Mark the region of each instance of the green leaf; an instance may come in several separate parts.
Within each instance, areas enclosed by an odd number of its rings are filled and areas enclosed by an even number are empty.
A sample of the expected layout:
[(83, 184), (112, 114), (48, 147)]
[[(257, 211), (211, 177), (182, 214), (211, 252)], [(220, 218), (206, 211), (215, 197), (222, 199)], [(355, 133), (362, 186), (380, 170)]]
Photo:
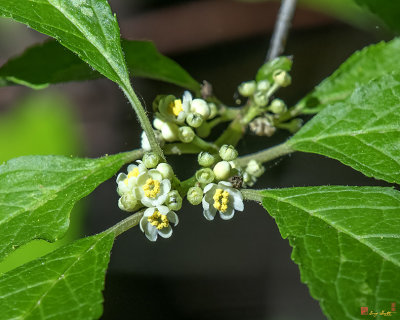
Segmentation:
[(42, 239), (53, 242), (64, 235), (68, 228), (70, 211), (76, 202), (90, 193), (101, 183), (116, 173), (122, 165), (139, 157), (141, 152), (137, 151), (132, 153), (119, 154), (96, 159), (77, 159), (60, 156), (25, 156), (11, 160), (0, 166), (0, 260), (16, 248), (33, 239)]
[[(72, 81), (79, 81), (95, 79), (102, 77), (102, 75), (91, 68), (74, 54), (61, 46), (58, 42), (51, 40), (39, 45), (34, 46), (29, 48), (21, 55), (12, 59), (0, 68), (0, 86), (6, 86), (14, 83), (28, 86), (35, 89), (45, 88), (50, 84)], [(148, 41), (133, 41), (123, 40), (122, 46), (130, 73), (137, 77), (143, 77), (172, 83), (196, 92), (200, 89), (199, 83), (195, 80), (181, 67), (175, 62), (159, 53), (153, 43)]]
[(320, 187), (292, 188), (260, 191), (263, 205), (276, 221), (283, 237), (288, 239), (293, 248), (292, 259), (300, 268), (302, 282), (308, 285), (311, 295), (320, 302), (321, 307), (329, 319), (351, 320), (360, 319), (360, 307), (368, 307), (371, 312), (391, 311), (391, 303), (400, 301), (400, 256), (399, 252), (400, 242), (400, 193), (394, 189), (377, 187), (353, 187), (326, 186)]
[(381, 42), (377, 44), (369, 46), (360, 51), (357, 51), (348, 59), (330, 76), (323, 81), (310, 93), (297, 104), (303, 108), (301, 113), (314, 113), (318, 112), (330, 104), (347, 99), (352, 93), (357, 86), (365, 84), (374, 79), (392, 72), (400, 72), (400, 66), (397, 57), (400, 53), (400, 39), (396, 38), (389, 42)]
[(282, 56), (284, 57), (279, 57), (272, 60), (262, 65), (258, 71), (256, 76), (256, 80), (259, 81), (263, 80), (267, 80), (271, 82), (273, 81), (273, 75), (274, 71), (280, 69), (286, 71), (290, 71), (292, 66), (292, 60), (288, 57)]
[(390, 1), (374, 0), (356, 0), (354, 1), (363, 7), (367, 7), (371, 12), (375, 14), (379, 17), (385, 22), (387, 26), (398, 33), (400, 32), (400, 22), (399, 18), (400, 10), (400, 2), (395, 0)]
[(99, 318), (102, 313), (102, 306), (103, 298), (101, 292), (104, 287), (104, 280), (114, 239), (114, 235), (109, 233), (103, 233), (98, 235), (82, 239), (62, 247), (43, 257), (35, 260), (9, 272), (0, 277), (0, 307), (2, 319), (71, 319), (78, 320)]
[(356, 89), (352, 95), (344, 101), (328, 106), (303, 127), (298, 133), (287, 142), (289, 147), (298, 151), (311, 152), (327, 156), (338, 160), (365, 174), (366, 176), (384, 180), (389, 182), (400, 183), (400, 150), (399, 146), (400, 138), (400, 77), (388, 75), (373, 81)]
[(20, 0), (16, 1), (4, 0), (0, 0), (0, 15), (11, 18), (19, 22), (23, 23), (40, 32), (50, 36), (56, 39), (63, 45), (75, 53), (83, 60), (106, 77), (123, 86), (130, 88), (128, 71), (124, 59), (120, 43), (120, 31), (116, 18), (112, 13), (110, 8), (106, 0), (98, 0), (94, 1), (84, 0)]

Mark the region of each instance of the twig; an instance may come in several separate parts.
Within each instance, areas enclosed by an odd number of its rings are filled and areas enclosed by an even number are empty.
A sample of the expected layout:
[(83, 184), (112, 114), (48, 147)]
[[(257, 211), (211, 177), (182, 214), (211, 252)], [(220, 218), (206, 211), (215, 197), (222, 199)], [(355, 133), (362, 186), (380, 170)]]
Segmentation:
[(283, 53), (292, 19), (295, 11), (296, 5), (297, 0), (282, 0), (282, 2), (278, 15), (273, 34), (271, 39), (270, 46), (266, 59), (266, 62), (271, 60), (277, 57)]

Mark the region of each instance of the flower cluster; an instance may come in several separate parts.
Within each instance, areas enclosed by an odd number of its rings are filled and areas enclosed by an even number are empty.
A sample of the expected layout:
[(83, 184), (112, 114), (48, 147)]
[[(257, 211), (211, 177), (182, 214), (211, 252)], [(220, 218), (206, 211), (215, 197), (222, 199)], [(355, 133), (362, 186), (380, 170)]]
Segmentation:
[[(210, 132), (207, 121), (216, 117), (219, 111), (216, 104), (207, 102), (203, 99), (197, 98), (193, 99), (191, 92), (185, 91), (181, 100), (172, 95), (160, 96), (153, 102), (153, 106), (156, 112), (153, 124), (156, 136), (160, 143), (180, 141), (184, 143), (188, 143), (192, 142), (196, 135), (204, 138), (208, 136)], [(149, 142), (145, 133), (143, 131), (142, 136), (142, 147), (146, 152), (151, 150)]]
[(154, 241), (157, 239), (157, 235), (167, 238), (171, 236), (172, 232), (170, 222), (176, 225), (179, 221), (175, 211), (180, 209), (182, 205), (182, 198), (176, 190), (171, 190), (171, 180), (174, 174), (171, 166), (165, 163), (158, 163), (158, 157), (153, 153), (146, 153), (141, 161), (137, 161), (137, 164), (128, 165), (128, 174), (120, 173), (117, 178), (117, 191), (120, 196), (118, 203), (120, 209), (131, 212), (139, 209), (143, 207), (149, 207), (145, 211), (144, 215), (140, 223), (141, 229), (149, 240)]

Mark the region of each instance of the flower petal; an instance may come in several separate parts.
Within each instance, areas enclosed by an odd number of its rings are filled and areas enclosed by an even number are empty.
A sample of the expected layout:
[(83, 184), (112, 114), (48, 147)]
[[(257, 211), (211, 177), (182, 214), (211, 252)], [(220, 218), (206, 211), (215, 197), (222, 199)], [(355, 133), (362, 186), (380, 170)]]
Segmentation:
[(161, 173), (157, 170), (155, 169), (153, 169), (149, 171), (148, 172), (149, 175), (152, 179), (157, 180), (161, 182), (162, 181), (162, 177)]
[(204, 210), (208, 210), (210, 207), (210, 203), (211, 202), (207, 201), (207, 199), (205, 195), (202, 200), (202, 205)]
[(216, 209), (213, 207), (211, 207), (211, 208), (207, 210), (203, 210), (203, 214), (206, 219), (210, 221), (214, 220), (214, 218), (216, 214)]
[(142, 232), (146, 232), (143, 230), (145, 230), (148, 223), (148, 218), (147, 216), (143, 216), (140, 221), (139, 226), (140, 224), (140, 229)]
[(232, 207), (227, 207), (229, 208), (225, 211), (227, 212), (220, 212), (220, 215), (221, 219), (226, 220), (232, 219), (234, 215), (235, 211)]
[(226, 181), (221, 181), (217, 184), (229, 187), (232, 187), (232, 184), (230, 182)]
[(147, 217), (151, 216), (154, 212), (156, 208), (152, 207), (151, 208), (147, 208), (144, 212), (144, 216)]
[(231, 192), (231, 197), (233, 201), (233, 206), (236, 210), (241, 211), (245, 210), (244, 209), (243, 197), (239, 190), (234, 192)]
[(145, 226), (147, 227), (143, 230), (145, 230), (145, 234), (147, 238), (151, 241), (156, 241), (157, 237), (157, 228), (149, 223)]
[(175, 212), (171, 211), (167, 214), (167, 217), (169, 221), (170, 222), (174, 224), (175, 227), (179, 222), (179, 219), (177, 214)]
[(154, 204), (154, 200), (151, 200), (150, 198), (143, 196), (141, 199), (142, 204), (147, 207), (152, 207), (157, 206)]
[(160, 192), (163, 193), (168, 194), (166, 193), (170, 192), (171, 188), (171, 184), (170, 180), (166, 179), (165, 179), (161, 181), (161, 185)]
[(213, 183), (209, 183), (211, 184), (206, 185), (203, 191), (205, 193), (207, 193), (210, 189), (211, 191), (211, 188), (215, 186), (216, 187), (217, 185)]
[(158, 234), (162, 237), (165, 238), (169, 238), (172, 234), (172, 229), (170, 225), (169, 226), (160, 230), (157, 230)]

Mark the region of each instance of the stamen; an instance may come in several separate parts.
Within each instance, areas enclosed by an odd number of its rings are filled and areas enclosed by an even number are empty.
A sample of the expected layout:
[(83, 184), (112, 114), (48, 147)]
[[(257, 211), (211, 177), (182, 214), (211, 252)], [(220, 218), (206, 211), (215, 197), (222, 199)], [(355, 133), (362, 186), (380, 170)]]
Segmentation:
[(124, 181), (124, 182), (127, 186), (128, 184), (129, 179), (133, 177), (137, 177), (139, 175), (139, 171), (138, 167), (136, 167), (131, 171), (129, 172), (127, 177)]
[(172, 102), (171, 102), (169, 106), (169, 110), (168, 111), (172, 114), (176, 116), (180, 115), (179, 114), (183, 109), (182, 105), (182, 101), (179, 99), (177, 99)]
[(223, 191), (222, 189), (216, 189), (215, 193), (213, 197), (214, 202), (213, 206), (219, 211), (222, 212), (226, 212), (227, 208), (228, 210), (229, 197), (229, 193), (227, 190)]
[(148, 221), (151, 225), (155, 226), (158, 230), (161, 230), (169, 226), (169, 221), (166, 215), (161, 214), (160, 212), (156, 210), (149, 218), (148, 216)]
[(144, 192), (145, 196), (151, 198), (155, 198), (160, 192), (160, 183), (158, 180), (154, 180), (150, 178), (148, 179), (147, 179), (146, 183), (143, 187)]

